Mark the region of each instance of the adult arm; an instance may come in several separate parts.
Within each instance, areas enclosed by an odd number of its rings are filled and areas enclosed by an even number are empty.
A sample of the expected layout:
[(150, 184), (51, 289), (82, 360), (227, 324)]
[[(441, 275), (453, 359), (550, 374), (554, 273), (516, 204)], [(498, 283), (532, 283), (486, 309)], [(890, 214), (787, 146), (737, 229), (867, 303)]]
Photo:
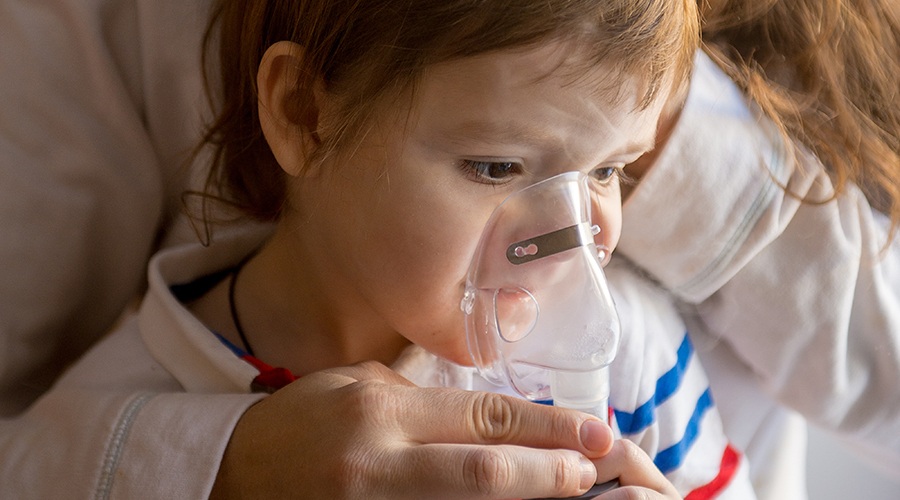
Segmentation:
[(55, 386), (19, 416), (0, 423), (0, 498), (33, 499), (58, 498), (91, 499), (205, 498), (212, 487), (222, 455), (235, 425), (246, 409), (262, 397), (254, 394), (188, 394), (145, 350), (132, 323), (125, 322), (125, 329), (105, 339), (68, 370)]
[(246, 408), (259, 398), (252, 395), (211, 395), (141, 392), (132, 393), (83, 390), (66, 390), (41, 399), (16, 419), (0, 422), (0, 497), (23, 499), (63, 498), (80, 499), (204, 498), (208, 495), (233, 427)]
[(849, 186), (836, 199), (823, 203), (801, 203), (800, 199), (829, 200), (833, 187), (820, 162), (803, 150), (792, 156), (773, 127), (748, 104), (734, 85), (705, 57), (700, 55), (689, 99), (669, 140), (624, 207), (625, 230), (618, 249), (677, 296), (692, 306), (705, 327), (728, 345), (750, 367), (768, 393), (820, 425), (843, 432), (893, 470), (900, 470), (900, 246), (893, 244), (883, 253), (889, 220), (871, 208), (856, 186)]
[[(612, 448), (612, 432), (595, 418), (574, 411), (542, 406), (505, 396), (452, 389), (417, 388), (383, 366), (371, 363), (308, 375), (267, 398), (257, 394), (185, 394), (179, 383), (149, 355), (133, 322), (92, 349), (57, 385), (19, 418), (5, 423), (0, 444), (0, 498), (37, 498), (207, 498), (216, 482), (215, 497), (388, 498), (408, 497), (481, 498), (573, 495), (588, 488), (598, 474), (584, 455), (597, 459)], [(636, 456), (618, 456), (604, 462), (603, 472), (629, 475), (629, 480), (671, 492), (663, 479)]]

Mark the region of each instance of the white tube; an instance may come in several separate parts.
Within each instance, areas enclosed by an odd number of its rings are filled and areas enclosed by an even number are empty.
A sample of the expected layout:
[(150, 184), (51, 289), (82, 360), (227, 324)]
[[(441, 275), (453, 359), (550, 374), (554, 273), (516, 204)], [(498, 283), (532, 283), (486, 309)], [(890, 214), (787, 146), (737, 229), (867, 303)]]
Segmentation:
[(553, 370), (550, 377), (551, 396), (556, 406), (577, 410), (593, 415), (608, 424), (609, 375), (608, 365), (595, 370), (578, 372)]

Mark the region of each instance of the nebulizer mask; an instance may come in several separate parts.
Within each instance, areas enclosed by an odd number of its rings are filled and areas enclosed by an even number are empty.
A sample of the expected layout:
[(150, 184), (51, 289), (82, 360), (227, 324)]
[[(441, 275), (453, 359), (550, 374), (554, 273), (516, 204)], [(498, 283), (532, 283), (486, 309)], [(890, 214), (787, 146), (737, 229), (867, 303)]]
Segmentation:
[(609, 365), (616, 354), (621, 326), (600, 264), (610, 250), (597, 247), (593, 237), (603, 229), (591, 223), (591, 179), (581, 172), (567, 172), (537, 183), (510, 196), (495, 210), (484, 229), (468, 272), (461, 308), (465, 314), (467, 341), (474, 364), (484, 378), (499, 385), (509, 385), (527, 399), (537, 401), (552, 400), (555, 405), (587, 412), (607, 421), (609, 389)]

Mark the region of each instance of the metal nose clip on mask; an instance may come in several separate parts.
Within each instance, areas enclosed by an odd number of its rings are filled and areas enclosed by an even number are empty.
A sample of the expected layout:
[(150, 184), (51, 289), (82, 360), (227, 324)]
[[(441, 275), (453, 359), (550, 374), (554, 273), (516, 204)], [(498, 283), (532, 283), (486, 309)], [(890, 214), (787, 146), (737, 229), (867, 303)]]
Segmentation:
[(616, 354), (620, 332), (619, 322), (598, 255), (602, 251), (608, 254), (608, 249), (598, 250), (593, 238), (601, 229), (591, 223), (590, 179), (581, 172), (568, 172), (535, 184), (508, 197), (493, 213), (484, 229), (468, 272), (465, 291), (461, 306), (466, 318), (467, 343), (474, 363), (482, 376), (499, 385), (509, 384), (524, 397), (537, 401), (552, 399), (555, 405), (584, 411), (607, 421), (609, 388), (608, 367)]

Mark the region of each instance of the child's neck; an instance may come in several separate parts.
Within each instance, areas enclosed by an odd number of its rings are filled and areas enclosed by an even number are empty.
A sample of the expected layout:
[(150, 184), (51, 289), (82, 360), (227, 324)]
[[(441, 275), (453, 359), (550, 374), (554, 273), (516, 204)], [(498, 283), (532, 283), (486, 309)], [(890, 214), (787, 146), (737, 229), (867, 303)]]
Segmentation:
[[(366, 360), (374, 360), (386, 364), (392, 363), (409, 342), (384, 323), (365, 302), (354, 296), (340, 281), (340, 274), (303, 265), (310, 261), (303, 254), (302, 247), (281, 231), (277, 232), (257, 254), (245, 264), (236, 277), (234, 292), (234, 304), (240, 325), (255, 356), (270, 365), (287, 368), (297, 375)], [(207, 325), (239, 347), (243, 343), (231, 318), (228, 293), (229, 279), (226, 279), (203, 297), (190, 305), (195, 314)]]

